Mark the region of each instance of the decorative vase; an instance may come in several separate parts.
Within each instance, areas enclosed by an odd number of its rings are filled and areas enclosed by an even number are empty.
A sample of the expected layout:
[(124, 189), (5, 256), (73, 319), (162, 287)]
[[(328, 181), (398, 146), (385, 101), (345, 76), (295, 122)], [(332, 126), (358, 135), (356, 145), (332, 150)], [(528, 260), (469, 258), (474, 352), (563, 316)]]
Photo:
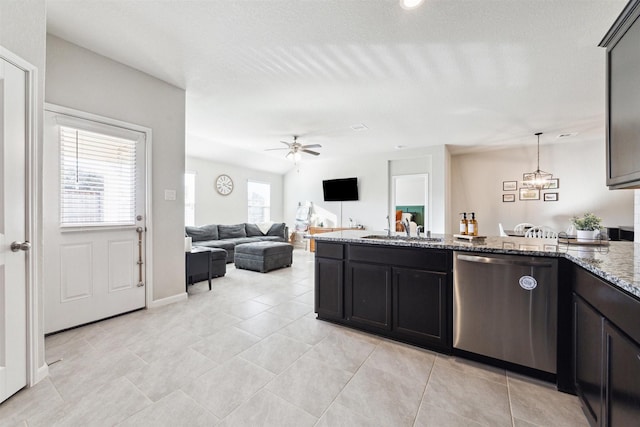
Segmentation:
[(599, 230), (576, 230), (576, 241), (579, 242), (591, 242), (596, 241), (600, 232)]

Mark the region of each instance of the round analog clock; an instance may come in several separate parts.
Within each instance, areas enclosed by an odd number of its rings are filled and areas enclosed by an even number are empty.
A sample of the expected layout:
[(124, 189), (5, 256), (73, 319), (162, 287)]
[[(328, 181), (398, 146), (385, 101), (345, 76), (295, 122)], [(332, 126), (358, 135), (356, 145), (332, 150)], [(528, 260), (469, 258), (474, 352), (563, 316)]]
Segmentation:
[(215, 183), (217, 192), (222, 195), (226, 195), (230, 194), (233, 190), (233, 180), (227, 175), (223, 174), (218, 176)]

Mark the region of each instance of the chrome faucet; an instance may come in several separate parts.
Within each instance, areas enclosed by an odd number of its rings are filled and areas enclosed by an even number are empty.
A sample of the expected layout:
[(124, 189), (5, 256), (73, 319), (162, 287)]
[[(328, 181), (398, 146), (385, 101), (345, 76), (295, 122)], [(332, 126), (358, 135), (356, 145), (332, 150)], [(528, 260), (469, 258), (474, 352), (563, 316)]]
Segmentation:
[(424, 227), (422, 225), (418, 225), (416, 230), (417, 232), (417, 236), (418, 238), (422, 237), (420, 235), (421, 230), (424, 231)]

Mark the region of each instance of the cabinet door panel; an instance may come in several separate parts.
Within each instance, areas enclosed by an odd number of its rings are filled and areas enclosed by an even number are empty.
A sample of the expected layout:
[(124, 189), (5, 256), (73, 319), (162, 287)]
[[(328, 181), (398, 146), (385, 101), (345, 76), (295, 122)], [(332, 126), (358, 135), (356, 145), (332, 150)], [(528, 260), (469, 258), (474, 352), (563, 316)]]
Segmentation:
[(575, 327), (574, 334), (575, 378), (576, 392), (581, 399), (585, 408), (585, 413), (589, 419), (591, 425), (599, 425), (601, 417), (602, 409), (603, 361), (603, 326), (604, 320), (601, 315), (579, 297), (574, 294), (574, 323)]
[(393, 327), (395, 332), (418, 342), (427, 343), (445, 344), (447, 335), (446, 309), (447, 293), (447, 275), (443, 273), (437, 273), (415, 269), (393, 268)]
[(337, 319), (344, 319), (343, 301), (344, 289), (343, 261), (334, 259), (316, 258), (315, 271), (315, 312), (321, 317)]
[(605, 426), (631, 426), (640, 424), (640, 346), (629, 338), (608, 322), (605, 322), (606, 366), (605, 394), (606, 420)]
[(348, 292), (347, 315), (352, 323), (387, 330), (391, 330), (391, 291), (390, 268), (386, 266), (372, 264), (348, 262)]

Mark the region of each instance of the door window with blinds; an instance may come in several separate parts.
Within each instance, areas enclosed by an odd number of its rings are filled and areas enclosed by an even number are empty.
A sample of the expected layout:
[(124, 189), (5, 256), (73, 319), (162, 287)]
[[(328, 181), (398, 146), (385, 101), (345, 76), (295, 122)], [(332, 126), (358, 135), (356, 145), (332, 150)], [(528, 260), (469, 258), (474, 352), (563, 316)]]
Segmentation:
[(124, 137), (106, 132), (94, 131), (72, 126), (59, 125), (60, 176), (60, 227), (75, 227), (130, 226), (136, 224), (136, 145), (139, 137), (135, 135)]

